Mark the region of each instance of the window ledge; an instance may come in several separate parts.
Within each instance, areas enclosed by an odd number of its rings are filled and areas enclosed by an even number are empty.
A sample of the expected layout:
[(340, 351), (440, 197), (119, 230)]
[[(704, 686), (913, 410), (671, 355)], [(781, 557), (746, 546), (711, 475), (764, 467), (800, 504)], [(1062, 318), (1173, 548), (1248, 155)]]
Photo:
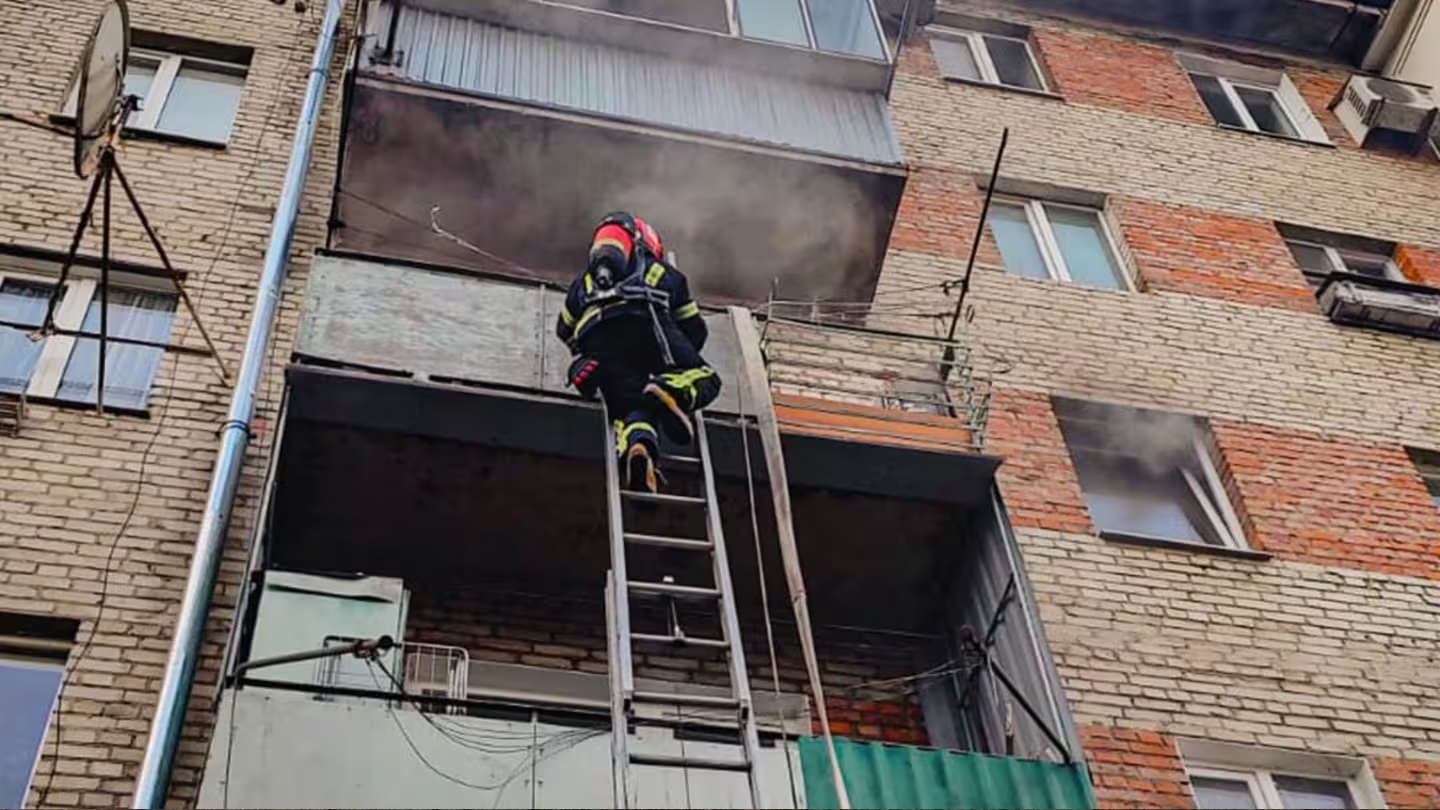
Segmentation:
[(1064, 97), (1056, 93), (1046, 90), (1040, 90), (998, 83), (994, 83), (962, 77), (941, 76), (945, 82), (965, 85), (1054, 100), (1064, 102)]
[[(50, 406), (58, 409), (95, 412), (95, 403), (79, 402), (54, 398), (46, 398), (27, 396), (26, 401), (27, 409), (39, 405)], [(116, 416), (138, 418), (149, 420), (150, 416), (150, 408), (125, 408), (106, 405), (103, 413), (108, 416)]]
[(1258, 136), (1289, 143), (1328, 149), (1335, 149), (1339, 148), (1332, 142), (1324, 142), (1282, 135), (1261, 130), (1252, 130), (1247, 128), (1216, 122), (1214, 127), (1220, 130)]
[(1224, 546), (1219, 546), (1108, 531), (1100, 531), (1100, 537), (1104, 540), (1121, 544), (1199, 553), (1255, 561), (1268, 561), (1274, 557), (1271, 553), (1249, 549), (1241, 549)]
[[(133, 140), (150, 141), (195, 147), (209, 150), (220, 151), (227, 149), (227, 143), (211, 141), (178, 134), (168, 133), (158, 131), (127, 126), (121, 133), (122, 140)], [(48, 117), (52, 124), (74, 127), (75, 121), (73, 117), (64, 115), (55, 114)]]

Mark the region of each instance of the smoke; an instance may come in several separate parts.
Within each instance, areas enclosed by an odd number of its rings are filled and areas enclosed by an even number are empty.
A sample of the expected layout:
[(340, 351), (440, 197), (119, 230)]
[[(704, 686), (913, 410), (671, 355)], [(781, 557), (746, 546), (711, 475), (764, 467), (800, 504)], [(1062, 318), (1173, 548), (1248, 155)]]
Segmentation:
[(1197, 419), (1182, 414), (1057, 398), (1055, 405), (1067, 443), (1073, 446), (1125, 456), (1138, 461), (1152, 474), (1161, 475), (1183, 465), (1188, 466), (1195, 456), (1195, 441), (1205, 439), (1204, 427)]
[(364, 87), (357, 87), (341, 200), (344, 247), (430, 261), (515, 271), (466, 252), (428, 232), (429, 210), (441, 206), (446, 227), (467, 241), (557, 282), (566, 283), (584, 265), (593, 226), (604, 213), (623, 208), (658, 226), (697, 295), (709, 300), (763, 301), (776, 277), (786, 298), (854, 299), (873, 276), (888, 223), (883, 182), (900, 181), (795, 160)]

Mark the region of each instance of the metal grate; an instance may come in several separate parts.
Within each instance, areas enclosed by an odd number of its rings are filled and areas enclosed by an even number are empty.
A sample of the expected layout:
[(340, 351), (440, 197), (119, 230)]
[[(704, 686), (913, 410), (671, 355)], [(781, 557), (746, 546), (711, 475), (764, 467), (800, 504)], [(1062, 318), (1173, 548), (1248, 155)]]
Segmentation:
[[(382, 655), (382, 661), (391, 673), (400, 672), (405, 693), (414, 699), (441, 698), (449, 700), (463, 700), (468, 696), (469, 672), (469, 652), (462, 648), (443, 645), (404, 643), (396, 646), (396, 650)], [(349, 654), (316, 660), (313, 682), (316, 686), (331, 689), (347, 689), (398, 694), (394, 683), (389, 682), (379, 667)], [(325, 647), (352, 644), (360, 639), (331, 636), (325, 639)], [(440, 711), (457, 711), (461, 709), (447, 703), (436, 709)], [(318, 699), (333, 699), (322, 694)]]

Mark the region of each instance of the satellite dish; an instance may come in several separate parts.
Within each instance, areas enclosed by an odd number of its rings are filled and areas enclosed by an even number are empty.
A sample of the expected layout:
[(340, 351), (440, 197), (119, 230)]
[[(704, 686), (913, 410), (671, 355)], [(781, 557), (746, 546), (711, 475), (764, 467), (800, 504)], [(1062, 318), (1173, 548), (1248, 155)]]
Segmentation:
[(102, 151), (110, 141), (117, 123), (130, 45), (130, 32), (128, 10), (124, 0), (108, 0), (80, 59), (74, 142), (74, 165), (77, 176), (87, 178), (98, 165)]

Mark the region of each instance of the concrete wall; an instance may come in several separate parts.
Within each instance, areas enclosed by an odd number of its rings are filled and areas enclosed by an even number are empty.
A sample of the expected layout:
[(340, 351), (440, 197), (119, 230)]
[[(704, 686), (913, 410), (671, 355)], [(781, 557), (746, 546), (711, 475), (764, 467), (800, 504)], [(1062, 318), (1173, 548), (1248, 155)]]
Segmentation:
[[(410, 266), (332, 257), (317, 257), (309, 282), (297, 352), (312, 357), (410, 374), (417, 379), (444, 378), (574, 393), (564, 384), (572, 353), (555, 335), (555, 324), (564, 299), (563, 291), (542, 285), (484, 279), (473, 276)], [(706, 314), (710, 335), (705, 350), (706, 359), (728, 383), (712, 408), (732, 412), (738, 408), (736, 382), (737, 342), (727, 313)]]
[[(307, 695), (251, 688), (224, 694), (220, 709), (224, 724), (214, 736), (198, 807), (296, 807), (613, 808), (613, 782), (608, 729), (541, 722), (533, 717), (508, 720), (446, 715), (424, 715), (409, 708), (390, 708), (380, 701), (356, 699), (320, 702)], [(634, 794), (637, 807), (751, 807), (744, 773), (635, 767)], [(734, 759), (736, 746), (674, 739), (672, 731), (641, 729), (634, 748), (636, 752)], [(764, 747), (759, 763), (765, 807), (795, 808), (782, 748)], [(790, 769), (803, 799), (799, 760), (792, 740)]]

